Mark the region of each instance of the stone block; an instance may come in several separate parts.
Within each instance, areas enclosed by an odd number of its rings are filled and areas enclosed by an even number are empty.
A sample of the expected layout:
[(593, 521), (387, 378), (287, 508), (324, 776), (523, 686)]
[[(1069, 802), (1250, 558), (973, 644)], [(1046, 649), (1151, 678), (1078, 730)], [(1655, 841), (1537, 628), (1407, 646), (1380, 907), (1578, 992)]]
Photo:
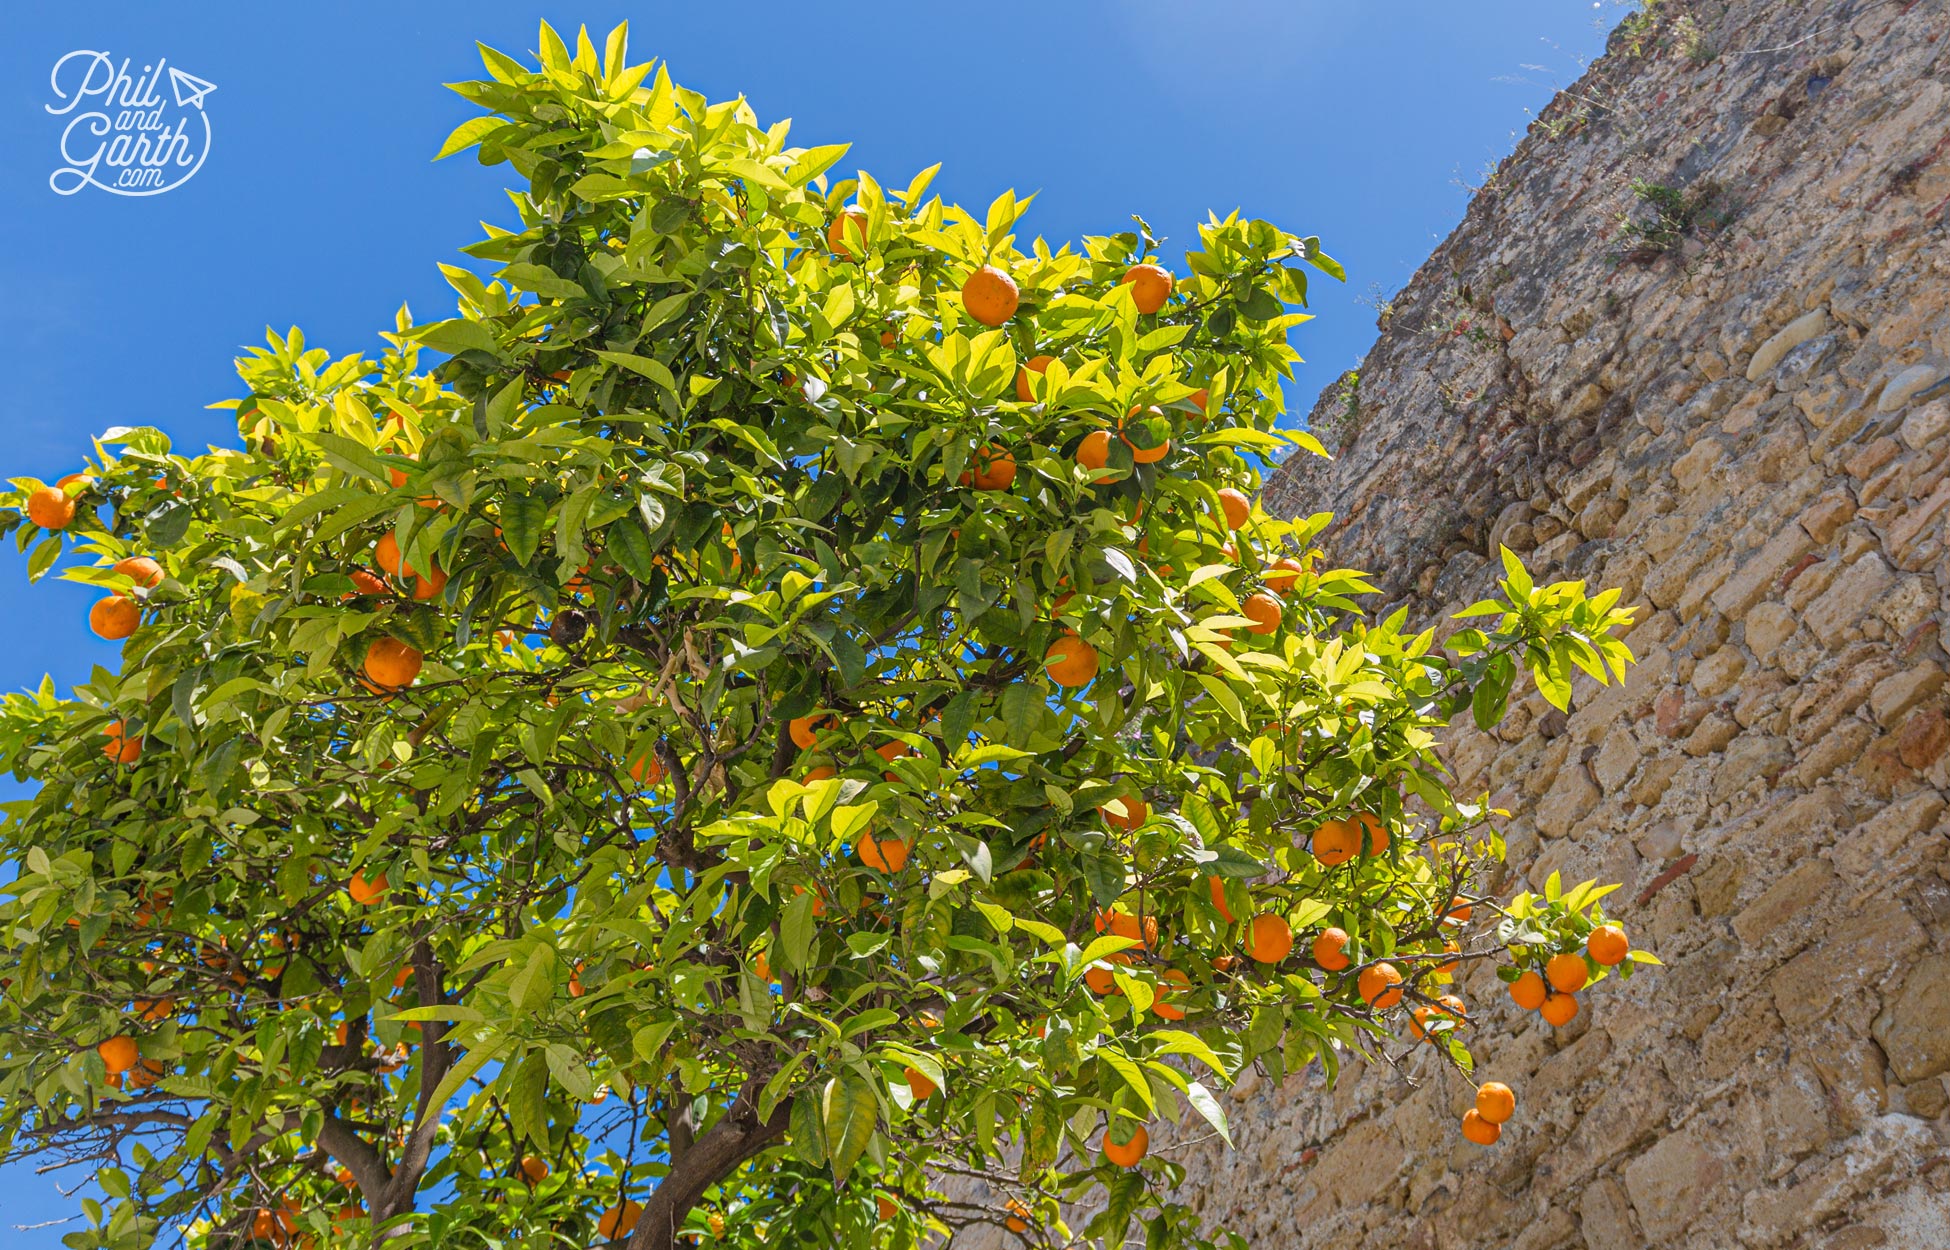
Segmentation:
[(1816, 639), (1831, 651), (1840, 645), (1847, 630), (1869, 612), (1880, 597), (1895, 585), (1896, 574), (1879, 554), (1871, 552), (1864, 555), (1846, 568), (1823, 592), (1810, 603), (1804, 617), (1804, 623)]
[(1646, 1244), (1633, 1221), (1628, 1197), (1618, 1181), (1610, 1177), (1601, 1177), (1586, 1186), (1580, 1202), (1580, 1224), (1586, 1250), (1638, 1250)]
[(1701, 1140), (1693, 1129), (1664, 1137), (1624, 1167), (1624, 1183), (1644, 1234), (1655, 1245), (1676, 1244), (1704, 1207), (1726, 1175), (1727, 1161), (1724, 1152)]
[(1914, 841), (1935, 836), (1932, 832), (1945, 807), (1944, 799), (1933, 789), (1925, 788), (1880, 808), (1871, 818), (1839, 837), (1832, 853), (1835, 866), (1844, 878), (1859, 882), (1883, 877), (1889, 867), (1910, 859), (1905, 853)]
[(1897, 901), (1879, 897), (1855, 911), (1838, 908), (1835, 923), (1826, 937), (1776, 970), (1767, 980), (1781, 1019), (1790, 1030), (1806, 1030), (1826, 1021), (1837, 1004), (1877, 988), (1907, 957), (1927, 944), (1927, 933)]
[(1950, 954), (1927, 957), (1910, 969), (1901, 986), (1873, 1025), (1873, 1035), (1881, 1046), (1896, 1077), (1907, 1085), (1950, 1071)]
[(1920, 450), (1935, 444), (1950, 427), (1950, 401), (1938, 399), (1922, 405), (1906, 415), (1899, 429), (1898, 435), (1910, 448)]
[(1770, 538), (1757, 553), (1750, 557), (1712, 593), (1712, 603), (1716, 610), (1729, 617), (1740, 617), (1764, 597), (1794, 565), (1813, 550), (1815, 541), (1800, 525), (1786, 527)]
[(1746, 946), (1757, 949), (1785, 926), (1811, 927), (1823, 904), (1834, 905), (1839, 899), (1838, 882), (1834, 871), (1826, 861), (1816, 858), (1801, 858), (1797, 864), (1733, 919), (1732, 928)]
[(1750, 358), (1745, 376), (1749, 382), (1758, 382), (1782, 362), (1791, 350), (1827, 332), (1830, 322), (1827, 309), (1817, 309), (1796, 318), (1761, 344)]
[(1749, 610), (1745, 618), (1745, 634), (1747, 646), (1758, 660), (1765, 661), (1795, 632), (1799, 623), (1794, 613), (1782, 603), (1767, 602), (1756, 605)]
[(1931, 364), (1918, 364), (1900, 371), (1885, 384), (1877, 402), (1877, 412), (1892, 413), (1904, 407), (1913, 397), (1932, 388), (1950, 372), (1939, 366)]
[(1870, 709), (1877, 722), (1886, 728), (1898, 723), (1908, 711), (1941, 689), (1945, 680), (1945, 672), (1935, 663), (1925, 663), (1889, 676), (1878, 682), (1871, 692), (1869, 700)]

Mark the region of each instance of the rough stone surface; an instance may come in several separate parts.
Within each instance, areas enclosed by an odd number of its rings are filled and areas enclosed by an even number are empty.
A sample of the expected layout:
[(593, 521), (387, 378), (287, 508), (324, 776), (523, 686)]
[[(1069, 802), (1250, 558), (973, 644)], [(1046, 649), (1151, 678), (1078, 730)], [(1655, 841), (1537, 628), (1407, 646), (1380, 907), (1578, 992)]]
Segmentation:
[[(1357, 415), (1335, 394), (1313, 416), (1336, 460), (1293, 459), (1268, 482), (1270, 513), (1337, 515), (1321, 542), (1333, 563), (1373, 570), (1386, 602), (1432, 624), (1491, 591), (1499, 544), (1520, 552), (1536, 577), (1619, 587), (1641, 614), (1627, 641), (1643, 661), (1621, 691), (1580, 684), (1568, 719), (1519, 689), (1509, 733), (1479, 734), (1461, 717), (1446, 742), (1458, 782), (1511, 809), (1509, 891), (1536, 885), (1551, 871), (1629, 881), (1606, 905), (1668, 967), (1602, 988), (1563, 1032), (1517, 1011), (1492, 977), (1464, 976), (1479, 1075), (1513, 1084), (1520, 1107), (1496, 1148), (1469, 1147), (1455, 1131), (1468, 1091), (1427, 1057), (1352, 1065), (1331, 1093), (1315, 1071), (1226, 1102), (1239, 1150), (1205, 1139), (1162, 1148), (1189, 1170), (1182, 1195), (1264, 1248), (1414, 1250), (1654, 1246), (1806, 1250), (1950, 1245), (1950, 758), (1950, 661), (1940, 641), (1950, 598), (1950, 406), (1950, 5), (1899, 0), (1666, 0), (1636, 54), (1624, 38), (1544, 114), (1385, 316), (1379, 341), (1360, 368)], [(1668, 255), (1626, 251), (1620, 215), (1646, 220), (1633, 180), (1692, 190), (1717, 183), (1728, 229), (1690, 232)]]

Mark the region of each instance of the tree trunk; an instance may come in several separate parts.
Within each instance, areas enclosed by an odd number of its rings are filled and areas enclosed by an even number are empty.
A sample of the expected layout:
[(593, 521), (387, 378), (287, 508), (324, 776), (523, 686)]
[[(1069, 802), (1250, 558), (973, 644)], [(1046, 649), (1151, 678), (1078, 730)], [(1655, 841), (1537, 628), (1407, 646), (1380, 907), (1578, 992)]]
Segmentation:
[(676, 1234), (703, 1194), (753, 1155), (783, 1135), (789, 1122), (790, 1100), (782, 1101), (769, 1119), (761, 1121), (749, 1086), (720, 1120), (691, 1144), (690, 1148), (672, 1160), (670, 1171), (647, 1199), (637, 1225), (627, 1241), (611, 1242), (612, 1250), (677, 1250)]

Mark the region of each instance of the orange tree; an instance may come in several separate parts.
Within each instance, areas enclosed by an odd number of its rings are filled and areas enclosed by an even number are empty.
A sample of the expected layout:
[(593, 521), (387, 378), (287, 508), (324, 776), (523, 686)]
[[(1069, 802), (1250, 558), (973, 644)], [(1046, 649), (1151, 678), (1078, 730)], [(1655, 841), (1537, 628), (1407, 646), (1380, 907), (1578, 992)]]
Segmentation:
[[(544, 26), (537, 70), (487, 50), (488, 80), (458, 87), (486, 110), (445, 145), (516, 169), (518, 224), (466, 249), (494, 274), (448, 267), (459, 315), (417, 326), (403, 313), (382, 357), (332, 359), (293, 333), (240, 360), (239, 445), (184, 456), (152, 428), (109, 431), (80, 471), (52, 485), (16, 478), (8, 515), (36, 578), (50, 571), (100, 588), (95, 631), (124, 641), (119, 670), (5, 700), (0, 752), (34, 794), (8, 806), (0, 1026), (0, 1149), (93, 1166), (103, 1196), (69, 1246), (356, 1244), (669, 1246), (683, 1239), (902, 1247), (980, 1220), (1029, 1245), (1143, 1234), (1149, 1247), (1241, 1245), (1168, 1198), (1183, 1168), (1147, 1146), (1160, 1117), (1184, 1136), (1228, 1130), (1214, 1091), (1253, 1063), (1277, 1073), (1429, 1040), (1466, 1079), (1468, 1015), (1448, 987), (1463, 960), (1496, 960), (1518, 999), (1567, 1020), (1586, 981), (1632, 964), (1592, 885), (1495, 904), (1484, 885), (1501, 851), (1484, 805), (1452, 796), (1435, 754), (1438, 730), (1465, 707), (1491, 726), (1524, 672), (1562, 707), (1577, 667), (1603, 682), (1627, 661), (1613, 595), (1532, 583), (1513, 559), (1484, 625), (1443, 639), (1361, 612), (1362, 575), (1322, 566), (1310, 544), (1328, 518), (1276, 518), (1253, 502), (1263, 456), (1309, 436), (1276, 429), (1308, 267), (1341, 276), (1316, 243), (1255, 220), (1210, 220), (1175, 275), (1145, 229), (1054, 250), (1011, 233), (1026, 203), (1006, 193), (979, 219), (909, 186), (824, 178), (843, 148), (795, 148), (738, 100), (713, 104), (582, 36), (573, 50)], [(1515, 1104), (1489, 1084), (1464, 1132), (1487, 1141)]]

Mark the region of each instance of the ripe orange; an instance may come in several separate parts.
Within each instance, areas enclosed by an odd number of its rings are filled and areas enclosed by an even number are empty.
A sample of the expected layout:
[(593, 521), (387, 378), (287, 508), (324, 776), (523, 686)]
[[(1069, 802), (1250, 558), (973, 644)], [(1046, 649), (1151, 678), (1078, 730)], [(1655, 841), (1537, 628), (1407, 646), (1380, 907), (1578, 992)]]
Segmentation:
[(1207, 388), (1199, 388), (1188, 397), (1188, 401), (1197, 407), (1203, 416), (1209, 416), (1209, 393)]
[(343, 597), (349, 599), (360, 595), (371, 596), (382, 596), (388, 593), (387, 585), (377, 576), (364, 570), (355, 570), (348, 575), (354, 586), (354, 591)]
[(1277, 571), (1265, 573), (1262, 580), (1267, 588), (1274, 591), (1287, 591), (1294, 585), (1303, 569), (1301, 563), (1289, 557), (1282, 557), (1276, 561), (1272, 567)]
[(1623, 961), (1629, 953), (1629, 943), (1623, 929), (1615, 924), (1607, 924), (1594, 929), (1587, 939), (1587, 951), (1593, 962), (1605, 967), (1615, 966)]
[(1235, 531), (1243, 527), (1250, 518), (1252, 507), (1251, 502), (1241, 491), (1227, 486), (1217, 492), (1228, 528)]
[(1357, 990), (1361, 998), (1372, 1008), (1378, 1011), (1384, 1011), (1392, 1008), (1400, 1003), (1402, 996), (1401, 984), (1403, 979), (1401, 973), (1391, 964), (1384, 962), (1372, 965), (1361, 972), (1357, 981)]
[(1552, 957), (1546, 964), (1545, 976), (1554, 990), (1567, 994), (1574, 993), (1584, 987), (1588, 979), (1588, 972), (1583, 956), (1573, 953), (1560, 953)]
[(648, 789), (654, 789), (661, 785), (665, 777), (665, 769), (660, 757), (653, 748), (646, 747), (641, 755), (629, 765), (629, 775), (638, 785)]
[(389, 531), (377, 541), (374, 550), (374, 564), (388, 576), (404, 581), (414, 579), (418, 575), (411, 566), (405, 563), (394, 533)]
[(792, 718), (788, 721), (788, 733), (793, 743), (802, 749), (808, 749), (814, 746), (818, 735), (831, 719), (828, 715), (815, 713), (800, 717)]
[(598, 1231), (605, 1238), (612, 1239), (627, 1236), (632, 1232), (641, 1216), (642, 1210), (641, 1205), (633, 1201), (627, 1201), (606, 1211), (598, 1220)]
[(1385, 854), (1390, 844), (1390, 837), (1385, 823), (1375, 814), (1365, 811), (1357, 811), (1354, 817), (1354, 821), (1359, 829), (1366, 835), (1366, 844), (1361, 853), (1370, 856), (1379, 856)]
[(112, 1075), (126, 1072), (135, 1066), (140, 1057), (138, 1044), (131, 1036), (118, 1034), (98, 1044), (96, 1049), (108, 1073)]
[(1360, 852), (1361, 838), (1358, 826), (1351, 820), (1333, 819), (1325, 822), (1316, 829), (1311, 840), (1312, 855), (1324, 866), (1333, 867), (1349, 861)]
[[(1154, 463), (1164, 458), (1171, 451), (1171, 441), (1168, 437), (1153, 447), (1141, 447), (1132, 441), (1128, 435), (1123, 432), (1123, 425), (1120, 421), (1119, 437), (1131, 450), (1134, 462), (1140, 464)], [(1154, 417), (1162, 418), (1164, 414), (1161, 409), (1153, 406), (1143, 410), (1144, 417), (1148, 419)], [(1133, 407), (1127, 416), (1135, 417), (1139, 415), (1140, 409)]]
[(37, 526), (45, 530), (64, 530), (74, 521), (77, 509), (74, 501), (58, 486), (43, 486), (29, 495), (26, 510), (29, 519)]
[(125, 639), (134, 634), (140, 625), (141, 609), (132, 599), (118, 594), (109, 596), (96, 602), (89, 611), (89, 623), (92, 631), (105, 640), (115, 641)]
[(1539, 1010), (1544, 1019), (1554, 1027), (1562, 1027), (1570, 1022), (1578, 1013), (1578, 1005), (1575, 995), (1570, 993), (1551, 993), (1545, 1000)]
[(1120, 815), (1112, 808), (1107, 806), (1097, 809), (1107, 824), (1113, 828), (1127, 833), (1135, 830), (1148, 821), (1150, 812), (1148, 805), (1142, 798), (1132, 795), (1120, 798), (1126, 813)]
[(1099, 663), (1098, 652), (1078, 635), (1070, 634), (1057, 640), (1046, 652), (1045, 666), (1052, 680), (1060, 686), (1071, 688), (1087, 685), (1097, 675)]
[(816, 766), (808, 770), (801, 781), (808, 783), (836, 777), (836, 769), (830, 764)]
[(1251, 595), (1243, 604), (1243, 614), (1253, 621), (1250, 629), (1253, 634), (1268, 635), (1277, 632), (1283, 621), (1283, 604), (1276, 596), (1264, 591)]
[(415, 576), (412, 597), (416, 601), (431, 600), (440, 594), (448, 580), (448, 574), (435, 565), (428, 576)]
[[(843, 259), (859, 259), (858, 251), (866, 247), (868, 228), (868, 213), (857, 206), (849, 206), (835, 215), (827, 228), (826, 237), (830, 250)], [(849, 239), (848, 235), (857, 235), (855, 239)]]
[(1476, 1110), (1483, 1120), (1499, 1125), (1509, 1120), (1514, 1114), (1516, 1104), (1513, 1091), (1505, 1083), (1490, 1081), (1482, 1084), (1478, 1089), (1476, 1100)]
[(1473, 904), (1464, 901), (1459, 898), (1453, 898), (1450, 903), (1445, 913), (1445, 921), (1461, 924), (1465, 924), (1473, 917)]
[(1015, 382), (1015, 392), (1020, 402), (1028, 403), (1033, 402), (1034, 398), (1029, 378), (1029, 373), (1044, 374), (1055, 358), (1048, 355), (1038, 355), (1031, 358), (1019, 367)]
[(1208, 877), (1208, 884), (1213, 904), (1227, 924), (1236, 923), (1236, 917), (1230, 912), (1225, 899), (1225, 891), (1223, 879), (1217, 876)]
[(1345, 949), (1350, 939), (1348, 934), (1339, 927), (1330, 927), (1317, 936), (1312, 947), (1313, 959), (1324, 970), (1338, 972), (1348, 967), (1352, 962)]
[(1534, 1011), (1541, 1008), (1546, 1000), (1549, 992), (1541, 976), (1535, 970), (1525, 970), (1515, 982), (1510, 983), (1509, 992), (1512, 999), (1521, 1009)]
[(907, 843), (895, 839), (877, 840), (869, 833), (863, 833), (860, 838), (858, 849), (860, 859), (869, 868), (889, 874), (899, 873), (904, 867), (909, 857), (910, 849)]
[(991, 328), (1001, 326), (1015, 314), (1019, 304), (1019, 291), (1016, 283), (1006, 272), (992, 265), (986, 265), (974, 272), (965, 282), (961, 291), (964, 307), (972, 319)]
[(879, 339), (880, 345), (884, 348), (894, 346), (897, 341), (897, 335), (891, 330), (883, 330), (880, 335)]
[(1106, 467), (1110, 445), (1110, 436), (1107, 430), (1094, 430), (1084, 436), (1074, 454), (1077, 463), (1088, 470), (1100, 470)]
[(753, 966), (755, 974), (760, 980), (768, 983), (775, 980), (769, 962), (769, 952), (760, 949), (753, 958)]
[(1190, 978), (1182, 971), (1172, 968), (1163, 974), (1155, 990), (1156, 995), (1151, 1009), (1155, 1015), (1164, 1020), (1175, 1022), (1184, 1020), (1187, 1012), (1182, 1008), (1166, 1002), (1175, 990), (1189, 990)]
[(363, 906), (370, 905), (384, 898), (388, 887), (388, 880), (382, 872), (369, 880), (361, 870), (354, 873), (347, 886), (348, 895), (356, 903)]
[(403, 642), (389, 636), (381, 636), (370, 644), (363, 665), (366, 676), (374, 686), (382, 690), (398, 690), (412, 684), (422, 669), (423, 653)]
[[(1439, 975), (1453, 976), (1460, 969), (1460, 961), (1456, 959), (1450, 959), (1433, 967), (1433, 972)], [(1443, 949), (1445, 953), (1456, 954), (1460, 952), (1460, 945), (1453, 941), (1444, 943)]]
[(524, 1156), (520, 1162), (519, 1167), (522, 1176), (532, 1185), (538, 1183), (549, 1175), (549, 1168), (546, 1162), (534, 1156)]
[(104, 731), (107, 741), (104, 747), (105, 756), (115, 763), (126, 765), (135, 763), (141, 757), (144, 739), (140, 736), (127, 736), (126, 721), (118, 720), (109, 724)]
[[(874, 748), (875, 753), (881, 757), (883, 761), (890, 764), (896, 759), (915, 755), (914, 748), (899, 740), (893, 740)], [(891, 782), (900, 780), (892, 771), (883, 771), (883, 778)]]
[(972, 460), (972, 472), (964, 471), (960, 478), (960, 484), (966, 486), (972, 483), (975, 489), (986, 491), (1006, 490), (1012, 485), (1017, 473), (1017, 464), (1011, 452), (994, 444), (990, 444), (975, 451)]
[(1100, 964), (1094, 964), (1084, 973), (1084, 980), (1088, 988), (1100, 997), (1119, 992), (1116, 988), (1112, 970)]
[(1476, 1144), (1486, 1146), (1495, 1144), (1500, 1137), (1501, 1129), (1500, 1124), (1487, 1120), (1476, 1109), (1469, 1109), (1462, 1118), (1462, 1133), (1466, 1140)]
[(1293, 937), (1291, 927), (1284, 917), (1274, 913), (1261, 913), (1251, 920), (1248, 931), (1247, 952), (1257, 963), (1276, 964), (1285, 959), (1292, 949)]
[(1107, 930), (1113, 935), (1133, 939), (1146, 949), (1157, 944), (1159, 930), (1156, 915), (1144, 915), (1141, 924), (1138, 917), (1120, 908), (1114, 908), (1107, 912), (1098, 912), (1093, 921), (1096, 931), (1101, 934)]
[(140, 1018), (144, 1021), (153, 1023), (168, 1018), (174, 1014), (174, 1002), (167, 998), (158, 998), (154, 999), (142, 998), (135, 1000), (134, 1005)]
[(163, 579), (163, 570), (156, 561), (147, 557), (128, 557), (116, 562), (112, 567), (113, 572), (130, 578), (137, 587), (150, 588), (157, 586)]
[(938, 1087), (925, 1073), (909, 1065), (904, 1071), (905, 1078), (915, 1102), (923, 1101), (929, 1098), (936, 1092)]
[(1026, 1221), (1029, 1211), (1018, 1201), (1014, 1199), (1009, 1199), (1004, 1209), (1009, 1213), (1005, 1221), (1005, 1225), (1009, 1232), (1020, 1234), (1026, 1232), (1029, 1226)]
[(1136, 1167), (1148, 1151), (1148, 1131), (1141, 1123), (1132, 1128), (1129, 1138), (1121, 1143), (1113, 1140), (1114, 1129), (1107, 1129), (1102, 1144), (1104, 1157), (1114, 1165), (1126, 1168)]
[(1155, 264), (1146, 263), (1130, 267), (1121, 280), (1121, 284), (1132, 284), (1134, 303), (1141, 314), (1153, 314), (1160, 310), (1170, 298), (1174, 284), (1174, 277), (1169, 271)]
[(876, 1194), (877, 1213), (880, 1220), (884, 1221), (891, 1220), (901, 1209), (896, 1201), (884, 1194)]

